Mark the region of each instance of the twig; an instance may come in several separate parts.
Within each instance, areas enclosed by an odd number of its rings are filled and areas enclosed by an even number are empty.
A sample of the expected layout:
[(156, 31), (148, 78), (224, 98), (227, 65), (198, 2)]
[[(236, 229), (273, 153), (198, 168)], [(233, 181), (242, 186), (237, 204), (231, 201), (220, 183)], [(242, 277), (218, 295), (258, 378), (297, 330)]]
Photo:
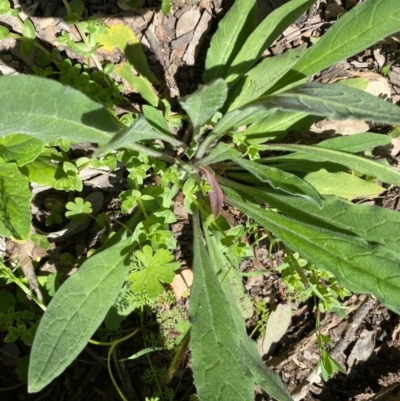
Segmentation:
[[(356, 333), (370, 310), (374, 308), (378, 303), (379, 301), (366, 297), (362, 302), (351, 320), (348, 324), (344, 332), (343, 338), (339, 341), (330, 353), (333, 359), (338, 360), (339, 363), (343, 364), (346, 359), (344, 352), (356, 338)], [(291, 394), (294, 401), (300, 401), (305, 397), (310, 390), (312, 385), (317, 381), (320, 380), (320, 375), (321, 373), (319, 368), (315, 368), (309, 376), (301, 381), (291, 393)]]

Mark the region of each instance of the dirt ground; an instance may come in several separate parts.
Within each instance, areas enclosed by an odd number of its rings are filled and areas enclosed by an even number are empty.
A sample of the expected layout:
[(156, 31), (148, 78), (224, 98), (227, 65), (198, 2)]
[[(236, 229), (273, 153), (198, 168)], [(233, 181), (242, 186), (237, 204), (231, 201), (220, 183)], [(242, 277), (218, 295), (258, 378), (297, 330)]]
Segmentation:
[[(353, 295), (346, 302), (346, 315), (341, 318), (330, 313), (322, 317), (322, 332), (330, 337), (335, 344), (330, 354), (347, 368), (347, 374), (339, 374), (325, 383), (315, 371), (318, 355), (315, 332), (315, 318), (311, 299), (295, 311), (291, 325), (272, 353), (264, 357), (266, 365), (275, 370), (292, 392), (295, 401), (361, 401), (368, 400), (391, 401), (400, 400), (400, 318), (376, 302), (364, 296)], [(140, 7), (133, 12), (124, 9), (124, 0), (92, 0), (85, 2), (85, 17), (93, 16), (103, 19), (108, 25), (124, 23), (133, 30), (147, 53), (151, 68), (160, 81), (159, 93), (170, 98), (174, 106), (178, 97), (193, 92), (201, 82), (206, 50), (219, 21), (232, 5), (233, 0), (174, 0), (171, 14), (165, 17), (159, 10), (159, 1), (151, 0), (141, 1)], [(13, 366), (0, 355), (0, 399), (5, 400), (120, 400), (109, 378), (102, 353), (89, 345), (75, 363), (58, 379), (39, 394), (27, 395), (25, 385), (9, 391), (1, 391), (7, 384), (7, 374)], [(378, 45), (313, 77), (316, 82), (333, 82), (341, 77), (360, 76), (369, 78), (376, 94), (391, 97), (394, 103), (400, 104), (400, 73), (399, 38), (393, 37), (384, 40)], [(344, 13), (363, 0), (318, 0), (313, 7), (284, 32), (265, 54), (280, 54), (320, 36)], [(33, 21), (39, 38), (46, 47), (51, 48), (62, 30), (68, 30), (73, 36), (78, 34), (61, 20), (66, 11), (61, 1), (53, 0), (31, 1), (15, 0), (13, 5), (20, 6)], [(33, 58), (24, 56), (14, 39), (0, 40), (0, 70), (2, 74), (32, 73)], [(175, 255), (189, 271), (191, 260), (191, 245), (190, 222), (184, 212), (176, 210), (179, 220), (173, 228), (179, 242)], [(367, 131), (369, 126), (356, 121), (345, 124), (324, 120), (314, 125), (311, 131), (304, 134), (307, 140), (317, 140), (327, 133), (346, 134)], [(127, 363), (120, 366), (119, 377), (129, 388), (124, 388), (131, 396), (130, 400), (143, 400), (146, 392), (139, 381), (142, 363)], [(246, 282), (246, 288), (256, 300), (278, 295), (279, 276), (258, 276)], [(178, 399), (187, 400), (187, 391), (193, 390), (193, 382), (190, 372), (190, 359), (188, 354), (179, 369), (176, 381), (181, 388)], [(391, 187), (377, 199), (360, 200), (400, 211), (400, 189)], [(400, 138), (393, 139), (392, 146), (381, 151), (394, 165), (398, 164), (400, 152)], [(117, 209), (118, 182), (115, 178), (115, 188), (104, 190), (104, 202), (109, 210)], [(260, 0), (260, 18), (282, 4), (285, 0)], [(88, 247), (97, 240), (80, 234), (68, 246), (78, 254), (84, 252), (77, 245), (82, 240)], [(118, 65), (123, 56), (116, 51), (112, 53), (97, 51), (99, 61), (110, 61)], [(20, 33), (21, 28), (10, 18), (0, 16), (0, 22)], [(132, 110), (141, 108), (137, 96), (126, 87), (126, 95), (130, 97)], [(57, 45), (69, 58), (82, 62), (86, 60), (63, 47)], [(267, 395), (258, 392), (257, 401), (269, 399)], [(390, 65), (390, 72), (384, 77), (381, 69)], [(169, 364), (171, 356), (167, 354), (159, 357)], [(254, 260), (242, 268), (251, 270)], [(264, 263), (261, 253), (257, 261)], [(135, 346), (134, 341), (125, 347)], [(182, 301), (183, 307), (187, 306), (187, 301)], [(279, 261), (279, 249), (275, 258)]]

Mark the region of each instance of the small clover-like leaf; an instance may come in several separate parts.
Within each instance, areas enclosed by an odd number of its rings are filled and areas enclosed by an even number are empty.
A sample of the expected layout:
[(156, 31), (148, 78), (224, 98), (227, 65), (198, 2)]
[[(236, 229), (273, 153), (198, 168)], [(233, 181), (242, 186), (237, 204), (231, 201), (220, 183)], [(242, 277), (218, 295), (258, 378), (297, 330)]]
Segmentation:
[(179, 262), (173, 262), (173, 257), (166, 249), (158, 249), (154, 255), (153, 250), (150, 246), (147, 245), (143, 247), (142, 251), (135, 252), (133, 262), (134, 271), (129, 275), (128, 279), (131, 283), (131, 289), (136, 292), (146, 291), (149, 298), (154, 298), (163, 293), (164, 289), (163, 285), (160, 283), (171, 283), (175, 275), (174, 273), (180, 266)]
[(141, 194), (140, 191), (134, 190), (129, 190), (122, 192), (119, 196), (119, 197), (122, 201), (121, 210), (123, 213), (126, 213), (136, 205), (137, 201), (141, 198)]
[(92, 207), (90, 202), (84, 201), (84, 199), (83, 199), (79, 197), (75, 198), (74, 202), (68, 202), (65, 208), (69, 210), (64, 214), (68, 218), (72, 218), (72, 222), (79, 223), (84, 221), (84, 215), (92, 213)]

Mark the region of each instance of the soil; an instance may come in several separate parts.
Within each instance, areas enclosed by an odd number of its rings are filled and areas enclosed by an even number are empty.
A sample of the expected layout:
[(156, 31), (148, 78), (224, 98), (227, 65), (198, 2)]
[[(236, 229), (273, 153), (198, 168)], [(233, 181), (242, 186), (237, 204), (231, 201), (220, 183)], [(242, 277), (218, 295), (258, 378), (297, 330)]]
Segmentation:
[[(314, 303), (310, 299), (295, 310), (290, 327), (271, 353), (264, 357), (266, 365), (275, 370), (293, 394), (295, 400), (320, 401), (359, 401), (370, 400), (389, 401), (400, 400), (400, 318), (368, 297), (352, 295), (346, 302), (346, 314), (342, 318), (332, 313), (321, 317), (321, 331), (330, 337), (335, 344), (331, 354), (347, 368), (347, 374), (341, 373), (324, 383), (314, 371), (319, 358), (316, 344)], [(164, 17), (159, 8), (159, 0), (143, 0), (135, 11), (121, 10), (122, 1), (89, 0), (85, 2), (85, 18), (91, 16), (103, 19), (108, 24), (124, 23), (132, 29), (146, 51), (152, 70), (160, 81), (157, 91), (170, 99), (174, 107), (178, 107), (176, 99), (194, 91), (201, 82), (206, 51), (219, 21), (231, 7), (233, 0), (175, 0), (170, 14)], [(28, 395), (25, 384), (13, 387), (17, 380), (14, 374), (16, 354), (23, 356), (29, 354), (29, 347), (19, 344), (4, 344), (3, 350), (9, 357), (0, 354), (0, 380), (1, 400), (120, 400), (109, 377), (105, 363), (106, 351), (90, 345), (66, 371), (41, 393)], [(315, 81), (332, 82), (339, 77), (374, 73), (380, 89), (395, 102), (400, 104), (400, 65), (398, 56), (399, 40), (394, 37), (385, 39), (380, 44), (313, 77)], [(341, 14), (352, 8), (362, 0), (318, 0), (313, 7), (293, 24), (263, 55), (278, 54), (323, 35)], [(61, 1), (53, 0), (33, 1), (13, 0), (14, 5), (21, 7), (34, 24), (39, 38), (46, 47), (56, 46), (73, 60), (85, 63), (84, 59), (54, 42), (62, 29), (76, 33), (61, 20), (66, 11)], [(117, 359), (132, 354), (132, 350), (141, 349), (141, 340), (131, 340), (117, 350), (113, 367), (116, 371), (123, 390), (130, 400), (137, 401), (151, 396), (153, 388), (139, 380), (149, 361), (145, 359), (117, 363)], [(89, 228), (56, 242), (51, 255), (47, 255), (44, 270), (56, 267), (71, 275), (74, 261), (98, 245), (101, 232), (94, 232)], [(178, 199), (175, 212), (179, 220), (172, 228), (178, 241), (175, 257), (182, 262), (183, 269), (175, 289), (179, 305), (186, 309), (188, 302), (182, 295), (192, 279), (190, 272), (192, 254), (190, 219)], [(103, 197), (99, 210), (112, 213), (119, 210), (118, 194), (123, 185), (124, 176), (86, 177), (87, 194), (99, 190)], [(33, 58), (22, 55), (19, 44), (11, 39), (0, 41), (0, 70), (3, 74), (32, 73)], [(282, 297), (278, 274), (249, 279), (245, 286), (254, 299), (273, 301)], [(190, 368), (190, 355), (186, 352), (171, 384), (177, 389), (176, 400), (188, 400), (188, 394), (195, 393)], [(49, 190), (37, 194), (32, 206), (36, 224), (40, 225), (47, 208), (51, 210), (57, 202), (65, 203), (65, 192)], [(326, 136), (343, 134), (340, 127), (329, 121), (324, 121), (303, 136), (303, 141), (314, 142)], [(360, 200), (399, 210), (400, 189), (391, 187), (377, 199)], [(278, 264), (282, 261), (282, 251), (276, 248), (273, 260), (265, 259), (262, 247), (254, 259), (243, 264), (240, 269), (248, 271), (258, 264), (266, 267)], [(390, 148), (381, 151), (396, 164), (399, 160), (400, 142), (395, 140)], [(284, 0), (259, 1), (263, 15), (283, 4)], [(98, 51), (98, 60), (119, 63), (121, 54)], [(141, 106), (138, 95), (127, 90), (126, 95), (130, 101), (129, 110), (138, 110)], [(156, 364), (169, 366), (173, 356), (168, 352), (158, 353)], [(8, 17), (1, 17), (0, 22), (19, 33), (21, 28)], [(91, 149), (85, 145), (74, 149), (76, 155), (90, 153)], [(66, 252), (72, 254), (72, 260), (60, 263), (59, 255)], [(269, 400), (268, 396), (258, 390), (256, 400)], [(390, 73), (382, 78), (382, 68), (389, 65)], [(256, 322), (250, 318), (248, 323), (249, 333)], [(361, 132), (359, 126), (345, 128)], [(235, 219), (235, 211), (226, 211)], [(55, 233), (64, 227), (52, 227)], [(124, 216), (117, 216), (120, 222)], [(382, 130), (386, 127), (373, 127)]]

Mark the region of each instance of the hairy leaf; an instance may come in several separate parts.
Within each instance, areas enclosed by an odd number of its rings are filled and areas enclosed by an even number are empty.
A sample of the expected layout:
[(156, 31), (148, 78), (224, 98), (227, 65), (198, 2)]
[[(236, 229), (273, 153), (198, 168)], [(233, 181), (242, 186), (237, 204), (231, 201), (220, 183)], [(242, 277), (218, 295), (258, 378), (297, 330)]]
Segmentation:
[(162, 114), (155, 108), (151, 106), (145, 105), (142, 107), (143, 113), (147, 121), (157, 130), (167, 135), (171, 135), (170, 134), (168, 123)]
[(236, 0), (231, 8), (223, 19), (219, 24), (217, 32), (213, 36), (207, 55), (205, 69), (203, 76), (204, 83), (208, 83), (218, 78), (226, 78), (229, 67), (231, 63), (245, 42), (248, 36), (256, 26), (258, 11), (256, 0)]
[(227, 201), (273, 233), (281, 240), (298, 252), (307, 260), (318, 268), (329, 270), (335, 275), (341, 285), (353, 292), (362, 293), (371, 293), (378, 297), (385, 305), (396, 313), (400, 313), (400, 301), (398, 295), (400, 288), (400, 255), (379, 244), (372, 244), (359, 237), (344, 234), (301, 222), (287, 217), (266, 209), (262, 209), (259, 205), (233, 190), (225, 187)]
[(400, 123), (400, 107), (360, 90), (345, 85), (337, 84), (332, 84), (309, 83), (297, 86), (287, 91), (260, 98), (256, 101), (251, 103), (250, 107), (258, 106), (276, 110), (301, 112), (305, 112), (313, 115), (327, 117), (338, 120), (343, 120), (352, 118), (367, 121), (372, 121), (387, 124), (396, 124)]
[[(288, 216), (304, 223), (318, 226), (328, 229), (332, 231), (336, 231), (350, 235), (356, 235), (363, 238), (369, 242), (374, 242), (382, 244), (396, 252), (399, 248), (400, 244), (400, 232), (398, 229), (400, 222), (400, 213), (388, 209), (370, 205), (357, 205), (334, 196), (324, 196), (324, 205), (322, 209), (316, 208), (313, 204), (302, 198), (289, 195), (271, 188), (251, 187), (229, 181), (225, 185), (233, 186), (243, 194), (247, 194), (253, 198), (265, 203), (270, 206), (279, 210)], [(374, 216), (373, 220), (370, 216)]]
[(281, 87), (285, 85), (316, 73), (340, 61), (348, 58), (371, 46), (383, 38), (400, 30), (400, 10), (398, 0), (366, 0), (342, 16), (308, 51), (298, 62), (293, 68), (293, 71), (288, 73), (282, 80)]
[(372, 160), (348, 153), (330, 149), (319, 147), (299, 145), (268, 145), (268, 148), (272, 150), (289, 151), (295, 151), (305, 153), (309, 155), (315, 156), (317, 161), (326, 161), (336, 163), (344, 166), (351, 170), (380, 179), (384, 182), (395, 185), (400, 186), (400, 173), (390, 167)]
[(266, 182), (274, 188), (278, 189), (296, 196), (300, 196), (305, 198), (321, 207), (322, 205), (321, 198), (317, 191), (310, 185), (299, 177), (292, 174), (276, 168), (268, 166), (265, 166), (259, 163), (245, 159), (241, 153), (233, 149), (226, 144), (220, 143), (217, 147), (212, 150), (209, 156), (202, 161), (203, 164), (215, 163), (230, 159), (251, 173), (255, 177), (262, 182)]
[(267, 116), (266, 117), (255, 122), (248, 127), (245, 132), (246, 138), (249, 143), (256, 144), (263, 143), (269, 140), (284, 138), (290, 130), (297, 131), (307, 130), (318, 118), (307, 113), (291, 112), (285, 112), (277, 111)]
[(255, 100), (261, 96), (279, 80), (298, 60), (306, 51), (306, 46), (300, 46), (295, 49), (287, 51), (280, 55), (268, 57), (263, 60), (248, 72), (234, 87), (229, 97), (230, 103), (228, 111), (231, 111), (241, 107), (247, 103)]
[(373, 149), (377, 147), (387, 145), (391, 143), (391, 138), (387, 135), (378, 134), (370, 132), (361, 133), (352, 135), (342, 136), (325, 140), (321, 142), (316, 145), (318, 147), (335, 150), (342, 151), (350, 153), (357, 153)]
[(293, 0), (283, 5), (269, 14), (262, 22), (249, 36), (230, 66), (226, 75), (226, 80), (229, 85), (234, 82), (241, 75), (247, 72), (257, 61), (260, 57), (263, 51), (268, 48), (279, 35), (314, 3), (316, 0)]
[(227, 86), (223, 79), (218, 79), (208, 84), (200, 86), (195, 92), (183, 98), (179, 102), (180, 104), (187, 113), (192, 123), (195, 128), (199, 127), (212, 117), (223, 105), (227, 96)]
[(349, 200), (364, 197), (375, 197), (384, 191), (384, 188), (372, 182), (370, 182), (355, 176), (344, 172), (339, 172), (331, 173), (324, 169), (320, 169), (319, 171), (309, 173), (304, 176), (304, 180), (313, 186), (321, 195), (335, 195)]
[[(249, 401), (254, 399), (254, 383), (262, 381), (269, 394), (280, 401), (291, 401), (290, 397), (284, 388), (277, 375), (264, 367), (254, 342), (248, 337), (243, 319), (237, 305), (230, 300), (222, 289), (216, 273), (202, 239), (198, 216), (194, 213), (194, 282), (191, 290), (190, 315), (192, 325), (190, 343), (194, 376), (198, 395), (201, 400), (214, 401), (225, 401), (237, 400)], [(218, 263), (219, 258), (213, 252), (212, 261)], [(255, 378), (254, 371), (260, 376)]]
[(67, 139), (72, 143), (88, 142), (103, 143), (107, 142), (115, 132), (119, 130), (118, 124), (107, 110), (78, 91), (52, 80), (33, 76), (20, 75), (16, 76), (0, 76), (0, 102), (2, 106), (0, 110), (0, 137), (17, 133), (26, 134), (48, 143), (63, 138)]
[[(132, 247), (131, 238), (127, 238), (127, 231), (124, 227), (108, 241), (93, 255), (83, 263), (79, 270), (66, 281), (55, 294), (39, 324), (32, 347), (28, 376), (28, 392), (38, 392), (63, 372), (85, 347), (91, 337), (104, 319), (109, 309), (114, 303), (129, 272), (129, 260), (127, 260), (127, 253)], [(135, 227), (141, 215), (137, 212), (128, 223), (129, 228)]]
[(207, 136), (205, 140), (200, 147), (201, 151), (195, 156), (200, 159), (204, 156), (204, 153), (209, 151), (208, 147), (204, 145), (210, 145), (216, 140), (222, 137), (228, 131), (236, 127), (246, 124), (250, 124), (261, 119), (266, 117), (274, 112), (273, 110), (265, 110), (261, 108), (257, 107), (248, 107), (244, 109), (238, 109), (233, 111), (226, 114), (220, 119), (212, 132)]
[(321, 197), (315, 188), (297, 176), (280, 169), (273, 167), (261, 165), (261, 164), (237, 157), (234, 161), (252, 174), (259, 180), (270, 184), (273, 188), (278, 189), (291, 194), (291, 195), (303, 197), (321, 207), (322, 203)]

